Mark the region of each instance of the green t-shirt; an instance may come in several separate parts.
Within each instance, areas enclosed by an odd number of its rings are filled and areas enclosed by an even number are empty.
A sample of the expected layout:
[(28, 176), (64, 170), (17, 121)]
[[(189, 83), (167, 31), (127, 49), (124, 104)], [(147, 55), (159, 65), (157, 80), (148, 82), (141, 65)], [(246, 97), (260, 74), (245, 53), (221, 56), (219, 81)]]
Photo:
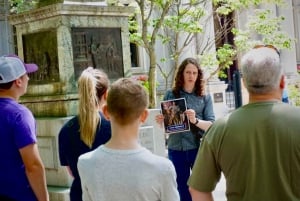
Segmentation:
[(203, 140), (190, 178), (188, 182), (189, 186), (202, 192), (212, 192), (220, 178), (222, 171), (226, 179), (226, 194), (228, 201), (293, 201), (300, 200), (300, 108), (293, 107), (285, 103), (271, 102), (263, 102), (259, 103), (251, 103), (240, 108), (223, 118), (216, 121), (207, 132)]

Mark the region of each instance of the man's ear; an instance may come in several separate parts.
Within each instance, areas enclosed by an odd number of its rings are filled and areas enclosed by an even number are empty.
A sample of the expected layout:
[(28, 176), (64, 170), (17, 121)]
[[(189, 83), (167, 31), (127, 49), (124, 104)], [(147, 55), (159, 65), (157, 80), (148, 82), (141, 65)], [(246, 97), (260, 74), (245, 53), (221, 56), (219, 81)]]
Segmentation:
[(110, 119), (109, 114), (107, 107), (107, 104), (104, 104), (102, 108), (103, 113), (104, 117), (108, 120)]
[(18, 87), (22, 86), (22, 82), (21, 78), (19, 78), (14, 81), (15, 83)]
[(145, 123), (146, 120), (149, 114), (149, 112), (146, 108), (142, 113), (140, 117), (141, 122), (144, 123)]
[(285, 77), (286, 76), (282, 75), (280, 81), (280, 88), (283, 89), (285, 88)]

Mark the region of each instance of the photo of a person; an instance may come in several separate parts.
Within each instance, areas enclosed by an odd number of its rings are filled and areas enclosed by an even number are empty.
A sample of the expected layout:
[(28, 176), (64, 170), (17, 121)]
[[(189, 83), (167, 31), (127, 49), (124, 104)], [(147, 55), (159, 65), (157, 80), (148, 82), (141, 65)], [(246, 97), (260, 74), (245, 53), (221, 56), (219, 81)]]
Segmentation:
[(176, 133), (180, 132), (187, 131), (190, 129), (188, 120), (185, 113), (186, 109), (186, 103), (184, 98), (178, 98), (180, 99), (175, 99), (161, 102), (161, 112), (164, 116), (164, 125), (165, 133)]

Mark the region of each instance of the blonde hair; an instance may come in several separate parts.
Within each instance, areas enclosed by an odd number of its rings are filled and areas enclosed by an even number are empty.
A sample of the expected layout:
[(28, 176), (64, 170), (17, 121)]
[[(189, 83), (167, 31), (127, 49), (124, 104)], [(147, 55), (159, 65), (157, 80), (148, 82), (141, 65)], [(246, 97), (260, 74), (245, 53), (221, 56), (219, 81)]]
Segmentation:
[(79, 107), (78, 110), (80, 111), (78, 112), (80, 131), (80, 138), (87, 146), (92, 147), (95, 137), (98, 125), (101, 119), (98, 109), (100, 102), (101, 98), (106, 92), (108, 88), (109, 82), (107, 75), (101, 70), (92, 68), (93, 67), (89, 67), (84, 70), (78, 80)]

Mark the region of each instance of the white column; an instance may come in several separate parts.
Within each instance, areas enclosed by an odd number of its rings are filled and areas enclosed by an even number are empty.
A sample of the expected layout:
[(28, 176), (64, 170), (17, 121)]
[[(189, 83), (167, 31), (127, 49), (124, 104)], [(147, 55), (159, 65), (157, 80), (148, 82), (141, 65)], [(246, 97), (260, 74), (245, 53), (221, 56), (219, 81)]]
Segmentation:
[[(290, 50), (285, 50), (281, 51), (281, 62), (284, 68), (285, 73), (288, 79), (293, 79), (297, 78), (298, 75), (297, 70), (296, 55), (295, 42), (292, 42)], [(292, 39), (296, 38), (295, 34), (294, 25), (293, 11), (292, 0), (288, 0), (286, 1), (285, 2), (285, 6), (279, 7), (278, 7), (277, 11), (279, 16), (281, 15), (285, 17), (285, 19), (282, 24), (282, 30), (288, 33), (288, 34)]]
[(0, 10), (0, 28), (1, 32), (0, 37), (0, 55), (12, 53), (14, 53), (13, 50), (13, 41), (12, 32), (12, 28), (8, 21), (7, 17), (9, 13), (9, 4), (8, 0), (0, 0), (0, 7), (2, 7)]

